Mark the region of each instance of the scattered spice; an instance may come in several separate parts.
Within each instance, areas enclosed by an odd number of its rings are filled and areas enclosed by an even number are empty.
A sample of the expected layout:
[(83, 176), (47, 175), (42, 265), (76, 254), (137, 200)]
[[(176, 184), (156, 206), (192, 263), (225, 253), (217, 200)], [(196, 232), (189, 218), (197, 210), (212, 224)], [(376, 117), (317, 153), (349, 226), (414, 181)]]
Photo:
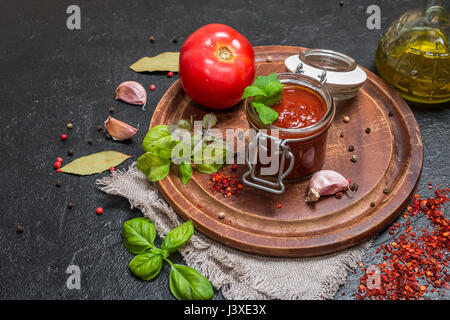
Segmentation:
[(105, 136), (106, 139), (109, 140), (112, 138), (110, 134), (108, 133), (106, 133)]
[(356, 155), (352, 155), (351, 160), (353, 162), (357, 162), (357, 156)]
[(67, 129), (71, 130), (73, 128), (73, 124), (71, 123), (69, 123), (66, 125)]
[(235, 171), (232, 166), (230, 172), (227, 172), (227, 168), (223, 167), (222, 172), (218, 172), (211, 174), (210, 179), (212, 183), (211, 190), (214, 194), (216, 192), (221, 194), (225, 197), (230, 197), (233, 195), (238, 197), (243, 189), (243, 187), (240, 176), (236, 174), (231, 173), (231, 171)]
[(266, 61), (267, 62), (269, 63), (273, 61), (273, 60), (272, 56), (267, 56)]
[(55, 185), (56, 187), (60, 187), (61, 185), (61, 181), (60, 180), (56, 180)]
[(149, 88), (152, 92), (153, 91), (156, 89), (156, 86), (153, 84), (151, 84)]
[(177, 39), (173, 39), (172, 41), (175, 45), (178, 41)]
[[(447, 272), (449, 261), (448, 251), (450, 246), (450, 227), (449, 220), (444, 217), (442, 210), (442, 205), (448, 202), (449, 187), (441, 190), (436, 189), (434, 196), (427, 199), (422, 199), (419, 194), (415, 194), (413, 199), (407, 207), (403, 216), (406, 222), (402, 223), (396, 222), (389, 229), (391, 235), (399, 231), (398, 236), (394, 238), (391, 244), (382, 244), (375, 252), (383, 254), (384, 261), (378, 265), (379, 271), (380, 286), (376, 287), (371, 286), (370, 280), (373, 279), (373, 274), (366, 269), (362, 269), (364, 273), (360, 280), (360, 286), (356, 298), (361, 299), (388, 300), (405, 300), (427, 298), (423, 295), (428, 292), (436, 292), (440, 295), (444, 295), (450, 278)], [(430, 222), (430, 227), (421, 229), (419, 233), (412, 231), (409, 217), (413, 217), (419, 214), (425, 215)], [(401, 227), (405, 228), (403, 232), (399, 230)]]
[(62, 142), (63, 141), (67, 140), (67, 134), (61, 134), (60, 139), (61, 137)]
[(340, 132), (340, 137), (343, 138), (344, 137), (344, 133), (342, 132)]
[(115, 109), (114, 107), (110, 107), (109, 110), (110, 113), (114, 113)]
[(371, 207), (375, 207), (375, 202), (371, 202), (370, 205)]
[(393, 115), (394, 115), (392, 111), (389, 111), (389, 115), (388, 113), (389, 117), (393, 117)]
[(74, 154), (73, 150), (71, 149), (70, 148), (67, 152), (68, 155), (71, 156)]
[(96, 210), (96, 213), (99, 215), (103, 214), (103, 208), (102, 207), (98, 207)]
[(336, 192), (335, 196), (337, 199), (341, 199), (342, 198), (344, 193), (341, 191), (337, 193)]
[(351, 145), (348, 147), (348, 151), (350, 152), (354, 151), (354, 147), (355, 146)]
[(387, 187), (386, 186), (383, 190), (384, 195), (385, 194), (389, 194), (390, 192), (389, 188)]
[(115, 171), (115, 167), (113, 166), (112, 165), (109, 169), (110, 172), (114, 172)]
[(56, 162), (62, 163), (63, 161), (64, 160), (60, 157), (57, 157), (56, 160)]
[(24, 229), (23, 226), (19, 225), (17, 225), (16, 228), (16, 232), (19, 233), (23, 233)]
[(340, 0), (339, 2), (340, 6), (343, 6), (344, 4), (344, 0)]
[(149, 39), (150, 42), (153, 43), (155, 42), (155, 37), (153, 36), (152, 35)]
[(92, 144), (93, 143), (93, 139), (89, 138), (87, 141), (88, 144)]
[(101, 132), (102, 130), (103, 132), (103, 126), (102, 125), (98, 125), (97, 127), (97, 131)]
[(220, 219), (224, 219), (225, 217), (225, 216), (224, 212), (220, 212), (218, 215), (219, 220)]
[(371, 131), (371, 128), (369, 127), (365, 129), (365, 131), (368, 135)]
[(277, 210), (278, 209), (282, 208), (282, 204), (280, 203), (276, 205)]
[(171, 71), (170, 70), (167, 74), (168, 77), (171, 78), (173, 77), (174, 73)]
[(71, 201), (70, 201), (67, 206), (70, 210), (71, 209), (74, 207), (74, 203)]
[(57, 170), (56, 168), (56, 172), (58, 172), (58, 173), (63, 171), (60, 169), (62, 168), (58, 168)]
[(347, 123), (350, 121), (350, 117), (348, 116), (344, 116), (343, 119), (344, 122)]
[(55, 162), (54, 164), (54, 168), (57, 169), (61, 168), (61, 164), (62, 166), (61, 162)]

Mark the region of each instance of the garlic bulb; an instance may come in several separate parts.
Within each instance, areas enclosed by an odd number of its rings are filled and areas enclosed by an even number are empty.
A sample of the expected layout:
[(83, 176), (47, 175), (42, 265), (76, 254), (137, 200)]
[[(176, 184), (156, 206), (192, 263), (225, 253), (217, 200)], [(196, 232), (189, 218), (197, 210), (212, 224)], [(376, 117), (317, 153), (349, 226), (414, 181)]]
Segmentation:
[(121, 83), (116, 89), (116, 100), (121, 100), (127, 103), (132, 104), (145, 106), (147, 99), (147, 94), (145, 88), (139, 83), (135, 81), (127, 81)]
[(345, 177), (338, 173), (334, 171), (330, 170), (322, 170), (317, 172), (311, 177), (309, 189), (306, 198), (306, 202), (314, 202), (319, 200), (320, 196), (332, 195), (340, 191), (344, 191), (348, 190), (349, 186), (349, 181)]
[(126, 140), (132, 138), (137, 132), (139, 130), (121, 121), (111, 117), (107, 117), (109, 118), (105, 121), (105, 125), (106, 129), (111, 136), (115, 140)]

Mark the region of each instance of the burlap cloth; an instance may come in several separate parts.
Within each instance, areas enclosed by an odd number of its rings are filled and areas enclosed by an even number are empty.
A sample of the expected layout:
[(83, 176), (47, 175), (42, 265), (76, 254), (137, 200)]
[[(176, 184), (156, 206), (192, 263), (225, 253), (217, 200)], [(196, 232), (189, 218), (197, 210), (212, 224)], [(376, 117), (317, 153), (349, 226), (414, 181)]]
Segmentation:
[[(180, 252), (188, 265), (196, 269), (208, 278), (216, 289), (220, 289), (224, 297), (228, 299), (330, 299), (334, 297), (340, 285), (344, 283), (348, 273), (355, 269), (363, 254), (371, 246), (371, 240), (352, 248), (329, 255), (310, 258), (275, 258), (249, 254), (227, 247), (208, 238), (196, 231), (190, 241)], [(147, 181), (146, 177), (139, 171), (134, 162), (127, 171), (115, 171), (110, 176), (97, 180), (98, 187), (106, 193), (121, 196), (128, 199), (132, 208), (137, 208), (154, 223), (160, 237), (165, 236), (170, 230), (183, 222), (161, 196), (155, 185)]]

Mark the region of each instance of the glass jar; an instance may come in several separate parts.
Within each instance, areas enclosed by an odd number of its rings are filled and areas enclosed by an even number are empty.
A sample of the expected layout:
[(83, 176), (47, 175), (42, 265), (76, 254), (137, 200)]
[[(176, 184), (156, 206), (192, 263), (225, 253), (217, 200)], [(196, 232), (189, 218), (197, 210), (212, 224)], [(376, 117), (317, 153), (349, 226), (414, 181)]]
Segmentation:
[(425, 9), (409, 10), (395, 20), (380, 39), (376, 55), (376, 65), (381, 78), (399, 92), (407, 100), (423, 104), (430, 104), (445, 103), (450, 101), (450, 49), (448, 40), (450, 35), (450, 0), (427, 0)]
[[(249, 126), (257, 132), (256, 136), (251, 140), (247, 149), (246, 160), (250, 170), (244, 174), (243, 181), (248, 185), (277, 194), (284, 193), (285, 187), (282, 180), (297, 180), (307, 178), (321, 168), (325, 159), (327, 135), (335, 114), (335, 105), (330, 93), (324, 84), (306, 75), (294, 73), (281, 73), (277, 75), (281, 83), (301, 86), (311, 89), (323, 99), (326, 108), (325, 115), (313, 125), (296, 129), (263, 124), (251, 102), (251, 98), (245, 99), (245, 109)], [(269, 156), (275, 151), (279, 159), (279, 168), (276, 174), (264, 177), (256, 173), (256, 167), (265, 168), (257, 158), (257, 152), (251, 152), (252, 148), (258, 148), (263, 145), (267, 147)], [(274, 137), (274, 132), (278, 132), (278, 137)], [(269, 139), (272, 143), (268, 143)]]

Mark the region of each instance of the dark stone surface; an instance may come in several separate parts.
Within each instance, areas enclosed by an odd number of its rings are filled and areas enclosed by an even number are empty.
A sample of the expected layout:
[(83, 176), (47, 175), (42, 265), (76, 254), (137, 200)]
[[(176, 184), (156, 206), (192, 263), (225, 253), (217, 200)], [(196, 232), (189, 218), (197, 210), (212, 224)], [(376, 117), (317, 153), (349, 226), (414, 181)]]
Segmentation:
[[(160, 275), (151, 283), (141, 282), (129, 273), (128, 263), (132, 257), (123, 247), (120, 232), (123, 221), (141, 215), (137, 210), (131, 210), (126, 200), (104, 194), (96, 189), (94, 181), (103, 175), (81, 177), (57, 174), (52, 167), (56, 157), (61, 156), (68, 162), (67, 149), (72, 148), (76, 157), (108, 149), (115, 149), (136, 157), (141, 153), (140, 144), (157, 102), (176, 78), (169, 79), (163, 74), (137, 74), (128, 69), (129, 65), (142, 56), (179, 50), (185, 38), (200, 26), (213, 22), (227, 23), (247, 37), (253, 45), (294, 45), (334, 49), (351, 55), (364, 67), (374, 70), (374, 53), (382, 31), (366, 29), (366, 6), (377, 3), (381, 8), (383, 30), (404, 10), (419, 6), (421, 1), (398, 1), (378, 0), (348, 1), (341, 7), (338, 0), (306, 1), (174, 1), (95, 1), (79, 0), (74, 2), (82, 8), (82, 30), (70, 31), (66, 28), (66, 8), (74, 1), (14, 1), (0, 0), (1, 17), (0, 22), (1, 57), (0, 136), (2, 155), (0, 162), (0, 199), (1, 207), (0, 230), (0, 299), (173, 299), (168, 290), (168, 266), (164, 267)], [(448, 146), (450, 108), (413, 108), (421, 129), (425, 148), (425, 160), (420, 187), (425, 195), (431, 194), (425, 182), (448, 183), (450, 153)], [(110, 105), (116, 108), (115, 117), (142, 128), (130, 144), (107, 141), (95, 128), (107, 118)], [(119, 83), (126, 80), (137, 80), (147, 87), (153, 82), (158, 90), (149, 93), (149, 106), (147, 111), (114, 100), (114, 90)], [(82, 269), (82, 290), (67, 290), (65, 283), (67, 276), (65, 270), (72, 262)], [(350, 298), (358, 285), (358, 274), (351, 274), (336, 298)], [(365, 257), (364, 262), (381, 261), (372, 248)], [(376, 239), (376, 245), (389, 241), (391, 237), (386, 231)], [(413, 226), (428, 225), (423, 216), (413, 219)], [(94, 213), (97, 206), (103, 206), (105, 212), (100, 217)], [(59, 140), (60, 133), (68, 133), (69, 139), (65, 142)], [(24, 233), (16, 233), (16, 224), (24, 226)], [(69, 121), (75, 125), (71, 132), (64, 128)], [(74, 209), (66, 209), (69, 200), (75, 203)], [(61, 180), (62, 187), (54, 187), (57, 179)], [(148, 39), (152, 35), (157, 39), (153, 44)], [(87, 143), (88, 137), (93, 139), (92, 146)]]

